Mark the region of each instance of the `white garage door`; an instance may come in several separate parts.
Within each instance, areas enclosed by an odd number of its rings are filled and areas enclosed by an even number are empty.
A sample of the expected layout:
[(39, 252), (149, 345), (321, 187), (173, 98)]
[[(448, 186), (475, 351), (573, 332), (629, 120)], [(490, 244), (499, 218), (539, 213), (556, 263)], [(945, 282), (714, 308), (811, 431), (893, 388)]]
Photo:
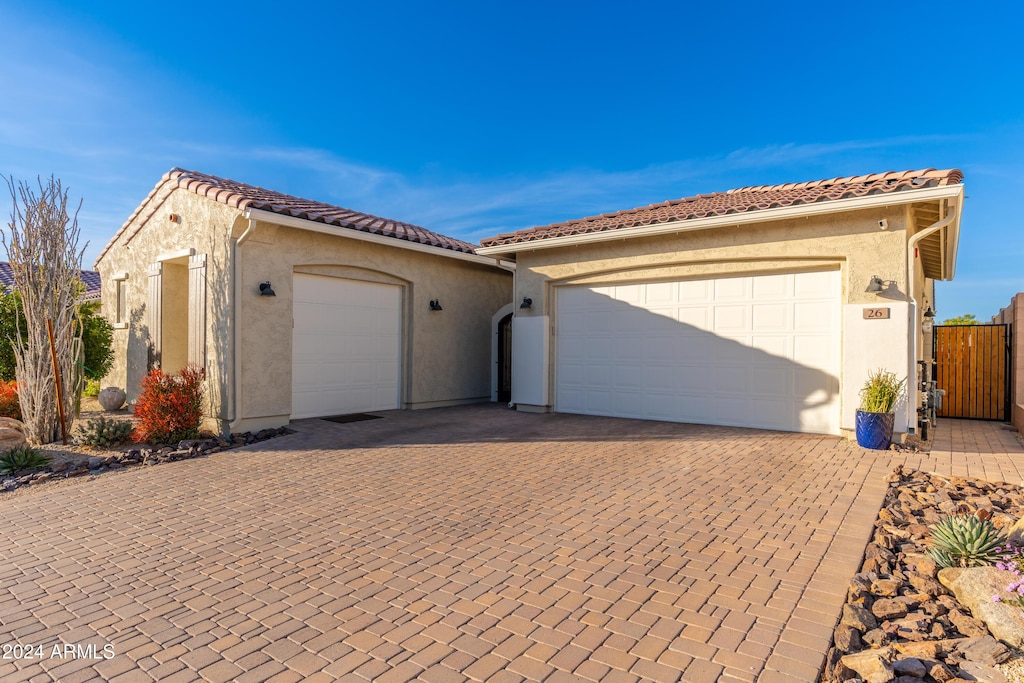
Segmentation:
[(399, 403), (400, 311), (401, 292), (398, 286), (303, 274), (296, 274), (293, 281), (294, 305), (292, 397), (292, 419), (398, 408)]
[(556, 410), (563, 412), (835, 434), (839, 432), (840, 282), (838, 270), (594, 287), (566, 286), (558, 289), (556, 319)]

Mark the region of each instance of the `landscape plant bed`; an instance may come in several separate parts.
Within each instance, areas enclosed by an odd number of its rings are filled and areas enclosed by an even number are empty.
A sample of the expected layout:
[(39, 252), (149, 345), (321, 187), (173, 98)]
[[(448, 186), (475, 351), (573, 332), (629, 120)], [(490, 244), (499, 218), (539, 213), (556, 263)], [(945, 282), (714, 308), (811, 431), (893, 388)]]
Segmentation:
[[(859, 572), (851, 580), (847, 599), (819, 680), (824, 683), (839, 681), (958, 683), (962, 681), (1024, 681), (1024, 658), (1020, 651), (993, 637), (986, 623), (959, 601), (946, 585), (957, 570), (946, 570), (939, 581), (940, 567), (927, 555), (933, 526), (949, 515), (964, 514), (990, 516), (993, 525), (1005, 535), (1024, 515), (1024, 488), (1016, 485), (914, 471), (906, 472), (899, 466), (889, 477), (889, 486)], [(999, 608), (1024, 623), (1024, 610), (1016, 604), (1003, 604)], [(1006, 575), (1005, 587), (1015, 578), (1009, 571)], [(988, 594), (984, 599), (992, 603), (995, 594)]]
[(66, 449), (59, 444), (51, 444), (37, 449), (51, 457), (51, 462), (48, 467), (0, 477), (0, 493), (12, 491), (20, 487), (86, 475), (92, 475), (133, 466), (153, 465), (199, 457), (248, 445), (295, 432), (287, 427), (280, 428), (233, 434), (229, 438), (211, 437), (179, 441), (179, 443), (148, 446), (136, 445), (123, 450), (103, 450), (82, 448)]

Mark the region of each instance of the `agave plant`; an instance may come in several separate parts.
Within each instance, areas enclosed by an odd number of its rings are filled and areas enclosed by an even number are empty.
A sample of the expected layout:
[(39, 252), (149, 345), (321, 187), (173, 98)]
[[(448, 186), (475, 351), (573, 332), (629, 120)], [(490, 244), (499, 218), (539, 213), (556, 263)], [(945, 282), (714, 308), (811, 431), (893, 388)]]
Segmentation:
[(989, 519), (982, 519), (974, 515), (951, 515), (940, 521), (932, 530), (932, 538), (933, 546), (927, 550), (927, 554), (941, 567), (973, 567), (991, 565), (1000, 560), (1002, 555), (1000, 548), (1006, 541), (1005, 537), (998, 532)]
[(4, 475), (13, 474), (17, 472), (44, 467), (49, 464), (50, 460), (49, 456), (39, 452), (29, 446), (23, 445), (12, 449), (0, 455), (0, 474)]

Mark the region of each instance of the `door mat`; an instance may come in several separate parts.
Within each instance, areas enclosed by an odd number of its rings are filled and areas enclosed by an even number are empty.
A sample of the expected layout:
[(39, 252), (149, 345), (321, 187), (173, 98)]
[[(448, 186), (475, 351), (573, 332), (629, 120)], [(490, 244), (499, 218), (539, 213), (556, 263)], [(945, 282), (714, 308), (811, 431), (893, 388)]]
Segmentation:
[(322, 417), (321, 419), (337, 423), (349, 423), (377, 419), (383, 416), (374, 415), (363, 413), (355, 413), (353, 414), (339, 415), (326, 417)]

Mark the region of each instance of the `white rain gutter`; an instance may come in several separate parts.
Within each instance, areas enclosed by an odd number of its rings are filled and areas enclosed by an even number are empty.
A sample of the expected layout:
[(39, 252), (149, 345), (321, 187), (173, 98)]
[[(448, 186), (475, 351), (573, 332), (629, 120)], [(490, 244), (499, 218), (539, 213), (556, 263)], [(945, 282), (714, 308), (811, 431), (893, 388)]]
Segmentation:
[(481, 255), (497, 256), (519, 252), (584, 244), (611, 240), (662, 235), (727, 226), (734, 226), (826, 214), (959, 197), (964, 186), (957, 184), (952, 185), (836, 200), (831, 200), (799, 205), (702, 218), (690, 219), (633, 228), (622, 228), (575, 235), (571, 235), (479, 248), (476, 252)]
[[(916, 387), (917, 383), (912, 378), (916, 378), (916, 368), (917, 336), (922, 333), (918, 324), (917, 303), (914, 291), (915, 287), (916, 275), (914, 265), (916, 257), (917, 246), (920, 241), (950, 225), (956, 219), (958, 212), (958, 204), (948, 208), (948, 214), (943, 218), (909, 238), (907, 244), (907, 293), (911, 311), (913, 315), (908, 326), (908, 366), (907, 383), (908, 387)], [(913, 402), (907, 400), (908, 426), (916, 424), (916, 408), (919, 403), (916, 388), (913, 393), (915, 398)]]
[(241, 337), (238, 304), (241, 299), (241, 274), (239, 248), (253, 233), (256, 225), (256, 220), (250, 218), (246, 229), (233, 244), (232, 263), (233, 290), (232, 295), (233, 300), (231, 306), (232, 314), (233, 336), (232, 362), (234, 367), (232, 380), (233, 386), (232, 406), (233, 417), (228, 426), (229, 433), (234, 431), (242, 419), (241, 399), (242, 395), (241, 378), (242, 365), (240, 352), (241, 346)]

